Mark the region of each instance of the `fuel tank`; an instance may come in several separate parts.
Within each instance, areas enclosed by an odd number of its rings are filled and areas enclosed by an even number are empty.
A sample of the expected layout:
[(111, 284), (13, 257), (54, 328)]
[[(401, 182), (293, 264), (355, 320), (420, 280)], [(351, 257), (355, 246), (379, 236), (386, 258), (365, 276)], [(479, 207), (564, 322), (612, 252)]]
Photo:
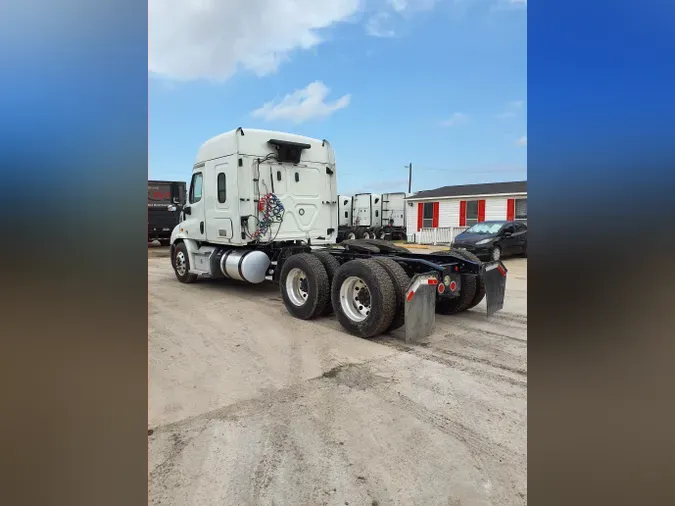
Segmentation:
[(264, 281), (270, 264), (270, 259), (263, 251), (247, 249), (241, 249), (219, 250), (214, 254), (212, 272), (216, 273), (216, 265), (219, 274), (227, 278), (254, 284), (260, 283)]

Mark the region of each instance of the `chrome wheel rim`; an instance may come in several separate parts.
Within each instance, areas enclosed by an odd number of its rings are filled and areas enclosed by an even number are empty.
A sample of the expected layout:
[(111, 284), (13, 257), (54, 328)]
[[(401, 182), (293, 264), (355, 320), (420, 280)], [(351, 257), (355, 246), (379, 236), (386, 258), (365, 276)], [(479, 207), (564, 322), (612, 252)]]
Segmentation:
[(371, 301), (369, 289), (363, 280), (356, 276), (349, 276), (342, 284), (340, 288), (340, 299), (342, 310), (349, 319), (355, 322), (363, 322), (368, 316), (371, 309)]
[(366, 232), (363, 233), (363, 238), (366, 239), (370, 239), (371, 237), (370, 238), (370, 233), (366, 231)]
[(493, 250), (492, 254), (492, 258), (494, 261), (498, 261), (500, 259), (501, 255), (500, 249), (497, 247), (496, 246)]
[(288, 274), (286, 280), (286, 291), (291, 302), (296, 306), (303, 306), (308, 297), (308, 287), (306, 275), (300, 268), (292, 268)]
[(180, 251), (176, 254), (175, 261), (175, 268), (177, 273), (182, 277), (187, 273), (187, 260), (184, 251)]
[(351, 232), (347, 234), (347, 239), (352, 240), (354, 240), (356, 237), (354, 233), (352, 232)]

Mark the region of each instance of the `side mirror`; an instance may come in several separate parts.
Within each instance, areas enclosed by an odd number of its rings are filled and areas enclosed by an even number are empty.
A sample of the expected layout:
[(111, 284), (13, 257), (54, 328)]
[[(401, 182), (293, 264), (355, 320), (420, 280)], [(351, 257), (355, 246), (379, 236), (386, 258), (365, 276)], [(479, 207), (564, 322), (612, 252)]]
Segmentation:
[(513, 233), (510, 231), (505, 231), (501, 234), (505, 237), (510, 237)]
[(167, 208), (168, 211), (171, 212), (175, 212), (177, 210), (177, 206), (173, 205), (168, 205)]
[(187, 206), (183, 208), (183, 212), (187, 215), (190, 215), (191, 213), (191, 208), (188, 206)]

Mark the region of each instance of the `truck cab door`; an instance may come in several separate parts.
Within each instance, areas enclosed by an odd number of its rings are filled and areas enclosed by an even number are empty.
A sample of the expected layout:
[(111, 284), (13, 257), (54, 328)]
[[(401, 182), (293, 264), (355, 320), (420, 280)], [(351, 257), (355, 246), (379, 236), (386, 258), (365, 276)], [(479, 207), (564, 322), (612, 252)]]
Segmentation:
[(207, 240), (211, 243), (217, 243), (228, 244), (241, 242), (242, 240), (234, 237), (235, 227), (233, 225), (237, 223), (240, 214), (238, 189), (237, 182), (238, 176), (237, 172), (236, 157), (228, 157), (229, 159), (211, 166), (211, 162), (207, 162), (206, 179), (207, 183), (205, 189), (206, 199), (208, 206), (205, 210)]
[(180, 225), (190, 239), (199, 240), (205, 240), (206, 236), (204, 214), (204, 172), (200, 170), (193, 173), (190, 185), (188, 200), (187, 205), (183, 208), (184, 220)]

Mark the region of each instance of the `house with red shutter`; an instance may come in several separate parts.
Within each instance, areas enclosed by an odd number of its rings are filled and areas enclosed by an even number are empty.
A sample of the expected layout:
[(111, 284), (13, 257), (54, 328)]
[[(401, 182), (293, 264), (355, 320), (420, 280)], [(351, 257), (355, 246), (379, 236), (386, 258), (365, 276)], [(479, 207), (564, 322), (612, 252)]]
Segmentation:
[(432, 190), (420, 191), (406, 198), (406, 224), (408, 239), (423, 244), (450, 243), (457, 234), (474, 224), (485, 221), (506, 220), (527, 222), (527, 181), (517, 181), (450, 186), (446, 186)]

